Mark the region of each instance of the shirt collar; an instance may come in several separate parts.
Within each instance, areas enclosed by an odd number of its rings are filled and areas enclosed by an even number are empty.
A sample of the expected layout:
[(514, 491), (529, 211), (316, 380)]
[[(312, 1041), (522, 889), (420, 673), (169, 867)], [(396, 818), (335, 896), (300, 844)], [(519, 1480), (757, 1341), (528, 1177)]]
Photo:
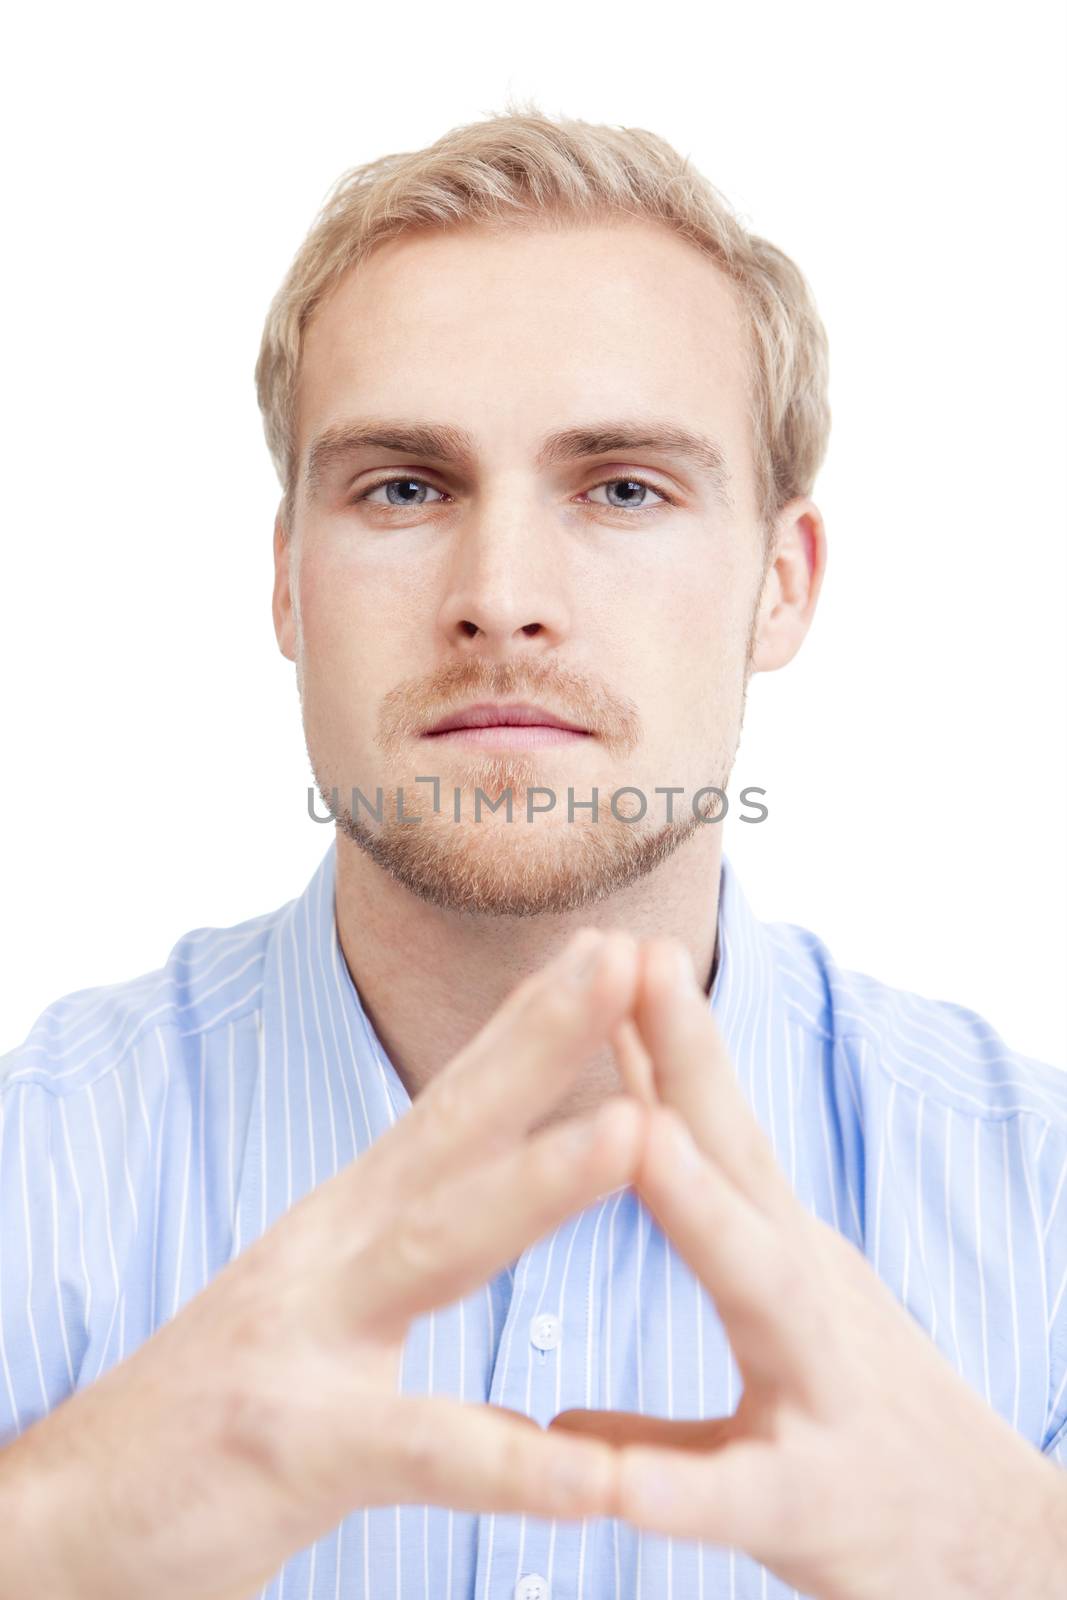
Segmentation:
[[(280, 910), (266, 946), (259, 1074), (251, 1115), (240, 1192), (239, 1248), (272, 1223), (291, 1203), (360, 1153), (410, 1106), (410, 1099), (368, 1017), (342, 954), (335, 916), (336, 835), (302, 894)], [(766, 1122), (773, 1099), (772, 1070), (784, 1044), (784, 1014), (771, 936), (749, 907), (731, 862), (722, 856), (718, 916), (718, 964), (708, 1000), (740, 1081), (758, 1118)], [(311, 1159), (293, 1162), (292, 1145), (298, 1138)]]

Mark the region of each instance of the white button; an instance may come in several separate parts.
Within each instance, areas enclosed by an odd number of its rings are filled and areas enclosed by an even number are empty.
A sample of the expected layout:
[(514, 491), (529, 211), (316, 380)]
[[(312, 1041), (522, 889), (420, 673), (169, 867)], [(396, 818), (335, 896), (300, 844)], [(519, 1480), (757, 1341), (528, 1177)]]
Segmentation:
[[(561, 1335), (560, 1320), (552, 1314), (543, 1313), (532, 1318), (530, 1326), (530, 1337), (532, 1345), (543, 1351), (553, 1350), (559, 1346)], [(542, 1600), (540, 1594), (535, 1597), (532, 1590), (528, 1600)], [(523, 1600), (528, 1599), (524, 1595)]]
[(516, 1585), (514, 1592), (514, 1600), (550, 1600), (550, 1593), (547, 1581), (540, 1574), (532, 1573), (523, 1576)]

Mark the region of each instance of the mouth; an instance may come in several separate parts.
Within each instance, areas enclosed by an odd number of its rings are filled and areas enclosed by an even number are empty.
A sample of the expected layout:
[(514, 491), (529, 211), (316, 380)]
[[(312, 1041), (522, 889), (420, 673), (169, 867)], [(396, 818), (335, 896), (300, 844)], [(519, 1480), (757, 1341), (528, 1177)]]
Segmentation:
[(530, 749), (573, 742), (594, 737), (591, 731), (538, 705), (521, 702), (506, 703), (481, 703), (468, 706), (441, 719), (425, 732), (422, 737), (445, 743), (460, 743), (511, 749)]

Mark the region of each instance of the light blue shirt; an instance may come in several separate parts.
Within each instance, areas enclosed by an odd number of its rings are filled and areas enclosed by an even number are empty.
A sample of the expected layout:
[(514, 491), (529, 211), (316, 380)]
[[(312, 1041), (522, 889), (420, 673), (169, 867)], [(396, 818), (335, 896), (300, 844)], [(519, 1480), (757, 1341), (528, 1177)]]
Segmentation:
[[(198, 928), (176, 942), (164, 967), (128, 982), (71, 993), (48, 1006), (21, 1045), (0, 1059), (0, 1444), (130, 1353), (303, 1194), (359, 1155), (411, 1104), (353, 987), (335, 932), (333, 842), (303, 894), (280, 909), (228, 929)], [(851, 1239), (962, 1376), (1033, 1445), (1067, 1466), (1067, 1073), (1011, 1051), (980, 1016), (953, 1004), (917, 997), (838, 967), (814, 934), (754, 918), (728, 860), (722, 864), (718, 967), (710, 1001), (746, 1094), (802, 1204)], [(714, 1306), (631, 1192), (619, 1191), (560, 1226), (479, 1293), (416, 1322), (404, 1350), (403, 1388), (504, 1404), (545, 1422), (565, 1407), (614, 1407), (683, 1418), (730, 1414), (740, 1398), (739, 1374)], [(741, 1552), (652, 1536), (605, 1519), (578, 1524), (408, 1506), (358, 1511), (288, 1563), (261, 1593), (268, 1600), (398, 1597), (402, 1600), (663, 1600), (796, 1595)]]

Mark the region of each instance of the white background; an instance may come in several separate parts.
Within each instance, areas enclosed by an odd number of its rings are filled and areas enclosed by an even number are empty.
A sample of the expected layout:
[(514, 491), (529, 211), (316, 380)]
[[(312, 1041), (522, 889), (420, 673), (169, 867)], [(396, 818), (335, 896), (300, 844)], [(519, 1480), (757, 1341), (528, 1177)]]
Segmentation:
[(812, 283), (831, 340), (834, 437), (816, 495), (828, 523), (831, 559), (815, 629), (791, 668), (754, 681), (734, 782), (766, 786), (771, 819), (759, 828), (727, 824), (726, 844), (757, 913), (814, 928), (842, 964), (982, 1012), (1015, 1048), (1062, 1063), (1067, 1054), (1065, 800), (1064, 19), (1058, 2), (869, 6), (821, 3), (359, 7), (301, 5), (25, 7), (5, 41), (1, 108), (8, 240), (3, 252), (2, 867), (0, 1050), (19, 1041), (50, 999), (158, 967), (181, 932), (265, 913), (301, 891), (330, 840), (305, 814), (308, 773), (292, 667), (277, 651), (270, 617), (272, 520), (277, 494), (254, 399), (252, 372), (266, 306), (326, 190), (343, 169), (503, 108), (507, 93), (534, 97), (545, 111), (655, 129), (693, 159), (756, 229), (792, 254)]

